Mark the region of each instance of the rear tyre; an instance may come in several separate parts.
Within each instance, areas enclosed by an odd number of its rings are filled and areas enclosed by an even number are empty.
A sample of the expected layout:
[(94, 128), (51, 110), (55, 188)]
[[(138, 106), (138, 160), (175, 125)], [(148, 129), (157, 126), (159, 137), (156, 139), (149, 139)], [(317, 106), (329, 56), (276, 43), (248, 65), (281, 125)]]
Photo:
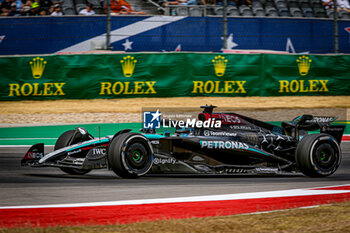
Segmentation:
[[(55, 150), (57, 150), (67, 146), (75, 131), (76, 130), (70, 130), (65, 132), (57, 139), (54, 149)], [(83, 175), (91, 171), (91, 169), (84, 169), (68, 168), (60, 167), (61, 170), (66, 173), (72, 175)], [(73, 141), (72, 143), (78, 143)]]
[(136, 133), (124, 133), (114, 138), (109, 146), (108, 151), (108, 159), (109, 165), (114, 172), (119, 176), (125, 178), (136, 178), (145, 174), (151, 169), (153, 162), (153, 151), (151, 146), (149, 142), (143, 135)]
[(341, 160), (341, 150), (338, 144), (334, 138), (327, 134), (312, 134), (304, 137), (299, 143), (296, 150), (296, 162), (299, 169), (306, 175), (312, 177), (324, 177), (328, 176), (332, 174), (336, 171), (340, 164)]

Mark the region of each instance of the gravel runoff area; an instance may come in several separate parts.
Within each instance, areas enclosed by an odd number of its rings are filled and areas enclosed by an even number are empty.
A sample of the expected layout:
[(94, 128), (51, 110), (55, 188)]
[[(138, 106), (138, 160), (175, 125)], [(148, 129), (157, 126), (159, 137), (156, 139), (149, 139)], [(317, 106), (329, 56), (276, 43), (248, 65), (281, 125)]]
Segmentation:
[(4, 101), (0, 102), (0, 126), (39, 125), (67, 124), (82, 123), (116, 123), (137, 122), (141, 122), (141, 112), (143, 107), (176, 107), (180, 108), (189, 107), (196, 108), (200, 111), (199, 106), (207, 104), (215, 105), (220, 107), (218, 111), (230, 110), (266, 121), (277, 121), (290, 120), (299, 115), (306, 114), (337, 116), (342, 120), (350, 120), (350, 100), (350, 96), (315, 96), (309, 97), (301, 96), (299, 97), (194, 97), (160, 98), (140, 98), (118, 99), (71, 100), (29, 101)]

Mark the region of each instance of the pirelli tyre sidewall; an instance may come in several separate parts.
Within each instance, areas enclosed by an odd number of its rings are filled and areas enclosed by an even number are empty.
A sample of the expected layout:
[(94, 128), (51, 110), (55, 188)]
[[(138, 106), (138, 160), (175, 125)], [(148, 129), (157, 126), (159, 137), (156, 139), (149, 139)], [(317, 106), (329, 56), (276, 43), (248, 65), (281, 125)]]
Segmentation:
[(108, 159), (109, 165), (116, 174), (121, 177), (126, 178), (136, 178), (145, 175), (151, 168), (153, 164), (153, 152), (152, 147), (148, 139), (142, 135), (137, 133), (124, 133), (114, 138), (110, 145), (108, 149)]
[(305, 175), (313, 177), (323, 177), (328, 176), (334, 173), (338, 168), (340, 164), (342, 155), (340, 147), (336, 141), (333, 137), (327, 134), (312, 134), (304, 137), (299, 143), (296, 150), (296, 162), (298, 167)]

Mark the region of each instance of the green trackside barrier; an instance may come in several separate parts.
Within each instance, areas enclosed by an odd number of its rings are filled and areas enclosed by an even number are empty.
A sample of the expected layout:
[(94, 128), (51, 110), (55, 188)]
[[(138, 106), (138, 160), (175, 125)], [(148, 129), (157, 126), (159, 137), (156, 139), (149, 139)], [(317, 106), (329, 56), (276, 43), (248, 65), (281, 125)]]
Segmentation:
[(129, 54), (57, 55), (40, 56), (36, 57), (26, 56), (19, 57), (15, 56), (0, 57), (0, 100), (39, 100), (62, 99), (85, 99), (108, 98), (201, 96), (299, 96), (322, 95), (350, 95), (350, 55), (287, 55), (265, 54), (225, 54), (203, 53), (135, 53)]

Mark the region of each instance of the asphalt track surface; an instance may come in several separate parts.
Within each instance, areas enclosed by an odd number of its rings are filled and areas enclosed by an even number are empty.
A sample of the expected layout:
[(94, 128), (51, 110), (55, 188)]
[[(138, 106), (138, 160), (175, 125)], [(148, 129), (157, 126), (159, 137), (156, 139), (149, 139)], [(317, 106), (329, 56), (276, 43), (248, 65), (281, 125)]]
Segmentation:
[(340, 166), (336, 173), (329, 177), (323, 178), (312, 178), (306, 177), (301, 174), (282, 176), (195, 176), (173, 175), (155, 175), (143, 177), (136, 179), (122, 179), (116, 176), (112, 171), (102, 170), (95, 170), (86, 175), (80, 176), (74, 176), (66, 174), (56, 168), (33, 168), (20, 166), (20, 161), (27, 148), (0, 148), (0, 206), (11, 206), (57, 204), (79, 203), (109, 201), (144, 199), (156, 198), (177, 197), (242, 193), (251, 192), (268, 191), (329, 186), (346, 184), (350, 184), (350, 142), (342, 142), (343, 159)]

